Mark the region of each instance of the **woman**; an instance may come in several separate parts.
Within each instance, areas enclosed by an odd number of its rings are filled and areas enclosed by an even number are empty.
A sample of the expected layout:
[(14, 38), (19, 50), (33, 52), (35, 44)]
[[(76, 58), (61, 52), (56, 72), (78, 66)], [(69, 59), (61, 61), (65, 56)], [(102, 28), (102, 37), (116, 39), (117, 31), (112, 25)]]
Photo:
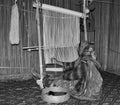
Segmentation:
[[(64, 71), (62, 75), (59, 79), (52, 81), (51, 83), (52, 87), (53, 85), (58, 86), (69, 89), (70, 94), (74, 97), (78, 99), (92, 100), (96, 100), (100, 98), (102, 84), (103, 82), (103, 80), (99, 72), (99, 70), (101, 67), (99, 63), (96, 59), (95, 51), (93, 49), (89, 43), (85, 42), (84, 43), (80, 43), (78, 50), (79, 58), (73, 63), (72, 61), (73, 66), (71, 67), (67, 67), (67, 69), (64, 65), (66, 63), (62, 63), (64, 67), (65, 70)], [(60, 62), (59, 63), (60, 65)]]

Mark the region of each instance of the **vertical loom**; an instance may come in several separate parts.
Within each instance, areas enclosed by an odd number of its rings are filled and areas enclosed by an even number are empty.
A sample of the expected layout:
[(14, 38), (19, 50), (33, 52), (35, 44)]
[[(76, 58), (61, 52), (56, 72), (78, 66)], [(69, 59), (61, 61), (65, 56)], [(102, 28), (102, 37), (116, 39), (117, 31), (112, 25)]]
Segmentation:
[[(70, 97), (69, 93), (67, 92), (69, 91), (61, 87), (57, 87), (51, 86), (48, 88), (46, 87), (45, 89), (43, 86), (43, 77), (44, 79), (43, 71), (44, 73), (43, 68), (43, 55), (42, 50), (44, 47), (44, 51), (46, 47), (47, 47), (47, 49), (53, 48), (52, 49), (52, 51), (54, 47), (58, 47), (59, 46), (54, 46), (54, 44), (59, 43), (61, 43), (61, 42), (58, 42), (59, 38), (58, 39), (53, 45), (52, 48), (50, 45), (49, 47), (50, 42), (49, 44), (48, 42), (48, 46), (43, 46), (42, 45), (42, 37), (44, 37), (43, 40), (44, 38), (43, 43), (48, 41), (45, 40), (46, 37), (45, 36), (46, 34), (41, 35), (40, 25), (40, 21), (41, 21), (39, 18), (39, 9), (43, 9), (45, 10), (52, 11), (65, 14), (75, 16), (79, 18), (83, 18), (84, 20), (84, 25), (85, 37), (85, 41), (87, 41), (87, 34), (86, 30), (87, 32), (86, 25), (86, 10), (85, 3), (86, 5), (86, 0), (84, 0), (83, 11), (83, 13), (81, 13), (74, 11), (66, 9), (61, 8), (59, 7), (51, 6), (46, 4), (42, 4), (37, 0), (35, 1), (37, 2), (33, 4), (33, 7), (37, 8), (36, 9), (36, 19), (37, 23), (38, 39), (38, 46), (29, 47), (25, 47), (22, 49), (34, 49), (34, 48), (38, 50), (39, 50), (39, 60), (40, 76), (40, 80), (37, 80), (37, 84), (42, 88), (42, 99), (47, 102), (50, 103), (59, 103), (67, 101)], [(56, 96), (52, 95), (48, 95), (48, 91), (49, 93), (50, 91), (55, 92), (63, 92), (67, 93), (64, 95), (58, 96), (60, 95)], [(65, 38), (65, 42), (64, 41), (62, 40), (63, 43), (59, 45), (62, 46), (60, 45), (65, 44), (66, 41), (69, 45), (70, 44), (68, 40), (66, 38), (66, 34), (67, 33), (68, 36), (67, 37), (71, 37), (69, 35), (65, 30), (68, 28), (64, 28), (66, 29), (64, 30), (62, 31), (65, 31), (65, 35), (65, 37), (64, 37), (61, 35), (61, 32), (60, 34), (62, 37), (62, 38), (61, 39), (63, 38)], [(70, 35), (72, 35), (72, 40), (76, 40), (74, 39), (75, 35), (74, 34), (78, 33), (76, 32)], [(54, 34), (52, 37), (57, 37), (59, 36), (59, 33), (58, 35)], [(44, 29), (45, 28), (47, 29), (50, 26), (48, 25), (48, 27), (47, 28), (47, 24), (46, 26), (42, 28)], [(69, 20), (75, 22), (75, 23), (79, 22), (74, 21), (74, 18), (73, 20)], [(58, 72), (60, 70), (61, 72), (61, 70), (57, 68)], [(51, 70), (54, 71), (56, 71), (56, 69)], [(66, 47), (65, 48), (67, 47), (63, 45), (62, 47)], [(79, 26), (75, 24), (77, 27), (78, 27)], [(48, 22), (48, 24), (49, 24), (51, 23)], [(71, 30), (71, 27), (67, 27), (70, 28)], [(68, 38), (69, 40), (71, 39), (69, 38)], [(45, 45), (47, 45), (46, 42)], [(51, 69), (53, 68), (48, 68)], [(53, 26), (52, 28), (54, 28)], [(79, 28), (75, 28), (77, 29)], [(54, 31), (53, 29), (52, 31)], [(73, 31), (75, 31), (74, 29)], [(49, 37), (51, 37), (50, 35)], [(71, 47), (70, 45), (69, 47)], [(69, 49), (68, 51), (70, 51)], [(71, 31), (70, 32), (71, 34)], [(49, 41), (49, 38), (48, 39)]]
[(85, 5), (86, 6), (85, 4), (86, 0), (84, 0), (83, 4), (84, 2), (83, 9), (83, 13), (78, 12), (71, 10), (58, 7), (54, 6), (51, 6), (46, 4), (42, 4), (37, 0), (35, 1), (37, 2), (33, 4), (33, 8), (34, 6), (36, 9), (36, 19), (37, 23), (38, 37), (38, 42), (39, 46), (27, 47), (22, 48), (25, 49), (34, 49), (34, 48), (38, 50), (39, 50), (39, 60), (40, 74), (40, 80), (38, 81), (41, 88), (43, 88), (43, 56), (41, 48), (42, 49), (41, 37), (40, 32), (40, 26), (39, 13), (39, 9), (41, 9), (53, 11), (65, 14), (72, 15), (77, 17), (82, 18), (84, 19), (84, 23), (85, 37), (85, 41), (87, 41), (87, 37), (86, 26), (86, 11), (85, 13), (86, 9)]

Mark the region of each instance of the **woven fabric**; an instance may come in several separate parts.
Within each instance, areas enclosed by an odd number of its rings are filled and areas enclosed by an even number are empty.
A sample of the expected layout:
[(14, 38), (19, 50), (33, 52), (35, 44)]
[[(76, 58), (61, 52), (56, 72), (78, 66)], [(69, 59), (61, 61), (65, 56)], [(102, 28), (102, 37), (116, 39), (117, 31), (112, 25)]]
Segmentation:
[(77, 59), (78, 58), (78, 54), (77, 51), (78, 45), (80, 41), (80, 37), (79, 18), (77, 17), (64, 14), (51, 11), (49, 11), (43, 10), (43, 39), (44, 55), (46, 64), (51, 62), (51, 58), (55, 58), (60, 61), (67, 62), (71, 62)]

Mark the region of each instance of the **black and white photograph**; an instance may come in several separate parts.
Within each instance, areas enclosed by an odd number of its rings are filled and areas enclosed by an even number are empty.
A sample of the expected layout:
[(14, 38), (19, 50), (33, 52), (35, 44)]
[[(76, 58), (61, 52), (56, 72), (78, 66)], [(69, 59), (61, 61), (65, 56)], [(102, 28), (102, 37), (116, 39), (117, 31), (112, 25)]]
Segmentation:
[(120, 34), (120, 0), (0, 0), (0, 105), (120, 105)]

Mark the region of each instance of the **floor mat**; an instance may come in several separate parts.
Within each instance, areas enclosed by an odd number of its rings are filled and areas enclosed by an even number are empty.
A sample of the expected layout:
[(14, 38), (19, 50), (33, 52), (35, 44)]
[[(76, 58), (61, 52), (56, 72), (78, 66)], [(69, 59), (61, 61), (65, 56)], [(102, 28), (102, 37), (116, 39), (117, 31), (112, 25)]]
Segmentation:
[[(0, 105), (47, 105), (47, 103), (43, 101), (42, 101), (41, 97), (41, 93), (40, 89), (36, 83), (35, 84), (35, 80), (31, 79), (31, 80), (19, 82), (21, 81), (15, 81), (1, 82), (0, 85)], [(96, 101), (76, 100), (78, 99), (76, 99), (71, 97), (68, 101), (60, 104), (51, 104), (54, 105), (120, 105), (120, 76), (117, 76), (117, 75), (105, 72), (103, 72), (101, 73), (104, 80), (103, 84), (102, 93), (100, 100)]]

